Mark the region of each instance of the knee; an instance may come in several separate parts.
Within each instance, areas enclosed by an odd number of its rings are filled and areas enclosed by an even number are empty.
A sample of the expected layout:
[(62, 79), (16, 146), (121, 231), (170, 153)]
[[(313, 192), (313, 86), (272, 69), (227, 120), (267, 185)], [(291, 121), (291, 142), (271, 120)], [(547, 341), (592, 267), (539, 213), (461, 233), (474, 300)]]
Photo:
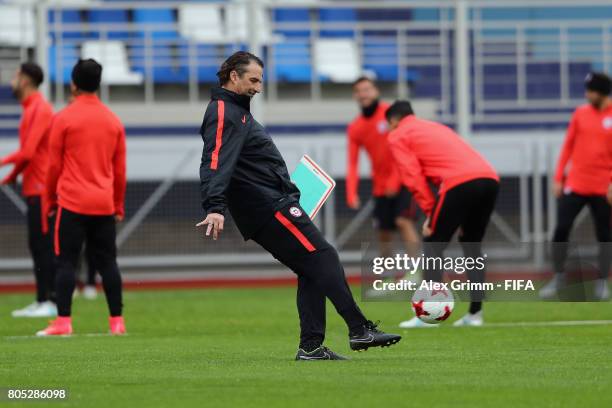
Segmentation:
[(403, 216), (398, 216), (395, 220), (395, 224), (398, 228), (402, 229), (414, 227), (413, 222), (412, 220)]
[(571, 228), (572, 227), (566, 224), (558, 224), (555, 229), (553, 236), (553, 242), (567, 242), (570, 234)]

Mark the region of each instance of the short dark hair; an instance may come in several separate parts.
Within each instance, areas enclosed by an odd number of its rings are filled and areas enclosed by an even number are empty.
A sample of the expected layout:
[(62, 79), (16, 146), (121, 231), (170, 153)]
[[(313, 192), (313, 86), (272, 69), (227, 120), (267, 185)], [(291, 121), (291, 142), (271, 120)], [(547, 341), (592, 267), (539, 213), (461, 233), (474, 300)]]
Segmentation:
[(42, 68), (37, 64), (33, 62), (25, 62), (20, 65), (20, 73), (27, 76), (31, 81), (33, 85), (37, 88), (44, 80), (44, 74)]
[(236, 71), (240, 77), (246, 72), (246, 68), (250, 63), (252, 61), (256, 62), (260, 67), (264, 68), (264, 63), (260, 58), (250, 52), (242, 51), (238, 51), (233, 54), (224, 61), (216, 75), (218, 77), (220, 85), (225, 85), (230, 79), (230, 75), (231, 71)]
[(71, 77), (74, 84), (79, 90), (92, 93), (97, 91), (100, 85), (102, 73), (102, 66), (96, 61), (92, 59), (80, 59), (75, 65), (72, 71)]
[(352, 84), (352, 88), (353, 88), (357, 85), (363, 82), (369, 82), (375, 86), (376, 88), (377, 86), (377, 85), (374, 79), (370, 77), (363, 75), (354, 80)]
[(586, 76), (585, 81), (585, 89), (595, 92), (605, 96), (609, 95), (612, 89), (612, 82), (608, 75), (603, 72), (591, 72)]
[(387, 110), (385, 114), (387, 120), (389, 121), (393, 118), (397, 118), (401, 119), (407, 116), (415, 114), (414, 113), (410, 102), (406, 100), (398, 100), (393, 103)]

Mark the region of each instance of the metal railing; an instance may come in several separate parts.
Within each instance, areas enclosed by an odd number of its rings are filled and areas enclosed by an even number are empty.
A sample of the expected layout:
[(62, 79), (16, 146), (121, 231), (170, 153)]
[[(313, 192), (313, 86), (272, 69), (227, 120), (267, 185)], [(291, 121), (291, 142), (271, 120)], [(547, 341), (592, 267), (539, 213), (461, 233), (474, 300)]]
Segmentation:
[[(234, 3), (213, 3), (224, 9), (241, 6), (245, 8), (248, 39), (239, 39), (231, 34), (233, 21), (225, 20), (219, 39), (201, 42), (180, 35), (181, 27), (175, 22), (155, 23), (136, 22), (120, 23), (70, 23), (62, 20), (62, 11), (74, 10), (75, 6), (41, 2), (36, 7), (36, 37), (35, 56), (46, 66), (54, 65), (56, 78), (52, 85), (53, 100), (61, 104), (67, 97), (63, 71), (74, 62), (84, 41), (113, 39), (118, 32), (126, 35), (119, 40), (126, 45), (131, 68), (139, 68), (145, 80), (128, 98), (153, 103), (173, 94), (175, 102), (198, 103), (204, 96), (206, 88), (214, 79), (214, 70), (231, 51), (248, 48), (263, 56), (267, 65), (265, 99), (270, 102), (285, 98), (296, 98), (296, 88), (305, 88), (309, 99), (325, 98), (334, 89), (330, 82), (317, 71), (315, 45), (321, 40), (341, 37), (354, 42), (361, 71), (378, 71), (382, 82), (393, 86), (394, 97), (435, 98), (439, 103), (439, 119), (457, 126), (466, 136), (470, 136), (474, 124), (485, 125), (490, 124), (562, 122), (567, 119), (567, 111), (582, 101), (582, 79), (589, 70), (612, 70), (612, 19), (605, 18), (612, 8), (609, 2), (592, 0), (581, 3), (580, 9), (604, 10), (601, 17), (577, 18), (570, 13), (577, 8), (574, 3), (565, 1), (432, 1), (344, 2), (322, 1), (289, 2), (260, 0)], [(322, 20), (320, 12), (327, 9), (352, 11), (356, 14), (396, 9), (414, 13), (413, 19), (383, 18), (378, 19), (355, 17), (354, 21)], [(87, 3), (79, 7), (80, 12), (99, 10), (177, 9), (181, 4), (155, 2), (145, 6), (136, 2)], [(556, 19), (507, 17), (517, 9), (555, 11)], [(304, 10), (308, 10), (308, 21), (280, 21), (274, 17), (277, 10)], [(164, 87), (156, 73), (160, 69), (181, 71), (178, 87)], [(121, 86), (104, 84), (101, 93), (105, 100), (121, 101), (127, 92), (112, 92)], [(285, 79), (282, 74), (311, 68), (303, 79)], [(55, 61), (48, 61), (48, 36), (56, 53)], [(263, 28), (256, 17), (261, 7), (267, 23)], [(416, 18), (423, 11), (432, 11), (433, 18), (425, 19)], [(23, 60), (29, 55), (25, 42), (19, 53)], [(53, 16), (53, 23), (48, 23), (48, 12)], [(177, 33), (168, 38), (163, 32)]]

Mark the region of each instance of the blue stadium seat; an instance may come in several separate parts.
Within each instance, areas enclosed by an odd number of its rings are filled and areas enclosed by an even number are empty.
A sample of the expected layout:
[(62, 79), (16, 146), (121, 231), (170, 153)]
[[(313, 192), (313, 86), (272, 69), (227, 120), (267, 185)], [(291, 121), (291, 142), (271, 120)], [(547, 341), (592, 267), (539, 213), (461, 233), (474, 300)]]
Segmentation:
[(358, 21), (382, 21), (386, 22), (391, 21), (402, 21), (400, 20), (408, 21), (412, 19), (413, 15), (412, 10), (408, 9), (382, 9), (358, 9), (356, 12)]
[[(350, 22), (354, 23), (357, 19), (357, 14), (354, 9), (346, 8), (331, 8), (327, 9), (319, 9), (319, 19), (322, 23), (326, 23), (328, 24), (336, 22), (346, 23)], [(344, 38), (348, 37), (351, 38), (355, 36), (354, 30), (346, 29), (340, 29), (336, 30), (330, 29), (324, 29), (320, 31), (320, 37), (333, 38)]]
[(575, 98), (582, 98), (584, 94), (584, 80), (586, 76), (589, 72), (593, 71), (594, 69), (591, 63), (583, 62), (575, 62), (569, 64), (569, 75), (570, 97)]
[(541, 63), (528, 63), (526, 66), (527, 92), (527, 99), (556, 99), (561, 96), (560, 77), (560, 64), (557, 62), (543, 62)]
[(398, 71), (397, 61), (398, 61), (396, 42), (392, 40), (383, 42), (377, 39), (369, 41), (366, 36), (362, 49), (363, 63), (364, 69), (375, 73), (377, 80), (384, 81), (394, 81), (397, 79)]
[(518, 96), (518, 92), (516, 84), (517, 80), (517, 72), (515, 64), (496, 64), (494, 65), (484, 65), (483, 70), (483, 92), (485, 100), (515, 100)]
[[(165, 45), (156, 45), (151, 48), (152, 74), (153, 83), (168, 84), (187, 83), (189, 79), (188, 62), (188, 58), (183, 45), (178, 47)], [(132, 47), (132, 53), (130, 57), (130, 64), (133, 70), (141, 73), (146, 77), (147, 73), (145, 67), (145, 50), (143, 46)]]
[(13, 105), (17, 103), (17, 102), (13, 94), (13, 90), (11, 86), (6, 85), (4, 86), (0, 86), (0, 105)]
[(410, 70), (416, 79), (413, 85), (412, 92), (415, 97), (426, 97), (439, 98), (441, 94), (441, 71), (439, 65), (434, 65), (432, 66), (419, 66), (410, 68)]
[(311, 62), (311, 50), (307, 40), (302, 42), (294, 42), (277, 44), (272, 47), (272, 54), (274, 59), (275, 75), (279, 82), (292, 82), (303, 83), (310, 82), (312, 73)]
[[(163, 9), (135, 9), (133, 12), (133, 20), (136, 25), (154, 27), (156, 23), (161, 24), (169, 24), (176, 23), (175, 11), (172, 9)], [(153, 39), (175, 39), (180, 37), (176, 29), (153, 29), (151, 30)], [(137, 33), (137, 36), (144, 37), (145, 35), (143, 26), (143, 30)]]
[[(71, 76), (72, 68), (79, 58), (80, 54), (77, 46), (72, 44), (62, 44), (62, 73), (60, 74), (60, 81), (65, 84), (71, 82)], [(49, 72), (48, 72), (51, 83), (56, 82), (58, 74), (58, 60), (57, 45), (51, 45), (48, 49), (48, 59), (49, 63), (48, 66)]]
[[(74, 9), (68, 9), (60, 11), (61, 23), (64, 24), (78, 24), (83, 23), (81, 11)], [(72, 39), (76, 40), (81, 39), (89, 39), (93, 38), (92, 33), (85, 31), (63, 31), (66, 29), (62, 27), (62, 39)], [(56, 34), (53, 30), (56, 19), (56, 10), (49, 10), (48, 15), (49, 30), (53, 41), (56, 39)]]
[[(278, 8), (273, 10), (273, 17), (275, 22), (283, 23), (286, 22), (310, 22), (310, 14), (308, 9), (296, 9), (290, 8), (288, 9)], [(310, 30), (298, 30), (278, 29), (274, 32), (288, 37), (295, 38), (293, 37), (308, 38), (310, 35)]]
[[(104, 23), (129, 23), (129, 17), (127, 9), (92, 9), (87, 12), (87, 20), (91, 23), (95, 24)], [(106, 38), (111, 39), (125, 40), (130, 38), (130, 32), (126, 31), (108, 31)], [(96, 38), (102, 38), (102, 36), (98, 30)]]
[(197, 44), (197, 59), (198, 81), (208, 83), (217, 82), (216, 73), (218, 70), (220, 55), (219, 47), (207, 44)]
[[(364, 36), (364, 42), (362, 50), (363, 61), (362, 62), (364, 70), (371, 71), (376, 74), (377, 81), (396, 81), (398, 77), (398, 50), (395, 35), (391, 38), (386, 38), (380, 35), (389, 33), (380, 33), (376, 32), (376, 38)], [(408, 82), (416, 82), (419, 78), (419, 72), (415, 69), (405, 68), (404, 77)]]

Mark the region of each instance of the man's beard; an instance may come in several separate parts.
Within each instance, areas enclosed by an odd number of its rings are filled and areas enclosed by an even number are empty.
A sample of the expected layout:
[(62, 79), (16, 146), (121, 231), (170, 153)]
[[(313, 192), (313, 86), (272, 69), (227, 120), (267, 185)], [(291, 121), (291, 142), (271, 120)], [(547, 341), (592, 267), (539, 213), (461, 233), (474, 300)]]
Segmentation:
[(595, 109), (600, 110), (602, 108), (604, 101), (602, 98), (601, 100), (593, 101), (592, 100), (591, 104)]
[(11, 87), (11, 90), (14, 97), (18, 100), (22, 99), (21, 98), (22, 93), (20, 89), (19, 88), (15, 88)]

